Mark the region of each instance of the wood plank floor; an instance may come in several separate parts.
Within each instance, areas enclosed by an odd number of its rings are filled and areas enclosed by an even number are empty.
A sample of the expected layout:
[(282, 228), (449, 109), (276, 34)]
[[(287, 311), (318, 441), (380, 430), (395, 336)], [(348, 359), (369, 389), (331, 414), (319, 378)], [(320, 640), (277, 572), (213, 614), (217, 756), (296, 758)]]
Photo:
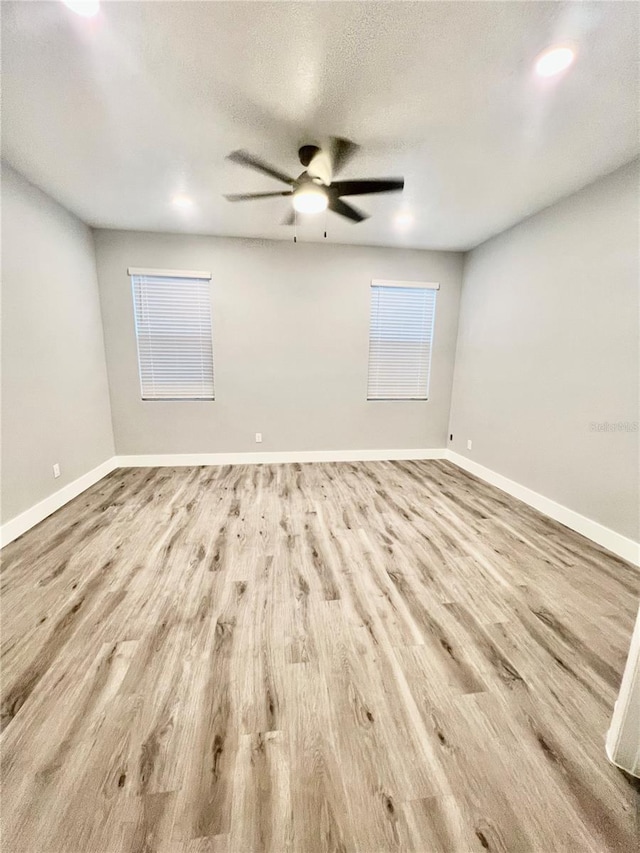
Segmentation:
[(445, 461), (118, 470), (2, 551), (2, 853), (170, 853), (454, 851), (541, 851), (634, 851), (639, 849), (638, 799), (634, 784), (605, 760), (604, 740), (628, 648), (640, 585), (638, 570)]

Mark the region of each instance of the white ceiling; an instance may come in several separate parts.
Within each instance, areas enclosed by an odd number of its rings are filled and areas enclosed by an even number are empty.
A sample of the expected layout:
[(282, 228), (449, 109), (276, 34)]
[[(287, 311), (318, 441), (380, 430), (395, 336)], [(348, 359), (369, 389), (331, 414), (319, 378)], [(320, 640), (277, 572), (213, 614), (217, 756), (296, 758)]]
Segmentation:
[[(284, 199), (230, 204), (221, 193), (279, 189), (284, 185), (224, 160), (236, 148), (247, 148), (290, 173), (298, 174), (297, 147), (333, 135), (347, 136), (363, 147), (340, 177), (405, 176), (404, 194), (362, 197), (354, 201), (373, 216), (359, 225), (328, 214), (329, 241), (465, 250), (639, 154), (638, 99), (638, 8), (634, 2), (459, 2), (377, 3), (103, 2), (97, 19), (84, 19), (54, 2), (2, 2), (2, 113), (3, 157), (92, 226), (290, 239), (293, 230), (279, 224), (290, 203)], [(534, 59), (542, 49), (571, 41), (579, 51), (575, 65), (559, 79), (542, 81), (533, 74)], [(298, 230), (302, 240), (322, 239), (324, 215), (319, 215)], [(195, 200), (191, 211), (176, 210), (170, 199), (181, 191)], [(399, 232), (393, 218), (401, 210), (416, 217), (413, 226)]]

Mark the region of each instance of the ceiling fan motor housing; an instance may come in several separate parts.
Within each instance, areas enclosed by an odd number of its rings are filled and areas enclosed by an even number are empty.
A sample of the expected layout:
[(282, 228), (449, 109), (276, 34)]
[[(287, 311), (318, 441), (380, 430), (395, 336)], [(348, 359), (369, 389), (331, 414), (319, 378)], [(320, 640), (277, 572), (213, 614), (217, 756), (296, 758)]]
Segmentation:
[(318, 146), (312, 145), (304, 145), (298, 149), (298, 153), (299, 159), (302, 165), (306, 168), (310, 163), (313, 158), (320, 150)]

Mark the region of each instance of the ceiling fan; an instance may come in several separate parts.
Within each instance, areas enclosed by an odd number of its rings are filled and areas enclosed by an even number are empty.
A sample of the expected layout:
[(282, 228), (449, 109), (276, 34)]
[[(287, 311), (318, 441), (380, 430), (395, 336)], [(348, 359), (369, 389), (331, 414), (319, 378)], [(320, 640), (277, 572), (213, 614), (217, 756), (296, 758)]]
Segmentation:
[(296, 179), (243, 150), (233, 151), (227, 159), (260, 172), (289, 185), (289, 190), (273, 192), (234, 194), (224, 196), (231, 202), (276, 197), (288, 197), (292, 199), (293, 209), (282, 222), (288, 226), (295, 223), (295, 213), (316, 213), (328, 209), (354, 222), (360, 222), (368, 218), (367, 214), (343, 200), (344, 196), (360, 195), (401, 191), (404, 186), (404, 178), (365, 179), (361, 180), (333, 180), (334, 176), (342, 169), (358, 150), (359, 146), (344, 138), (332, 137), (326, 150), (311, 144), (301, 146), (297, 156), (305, 169)]

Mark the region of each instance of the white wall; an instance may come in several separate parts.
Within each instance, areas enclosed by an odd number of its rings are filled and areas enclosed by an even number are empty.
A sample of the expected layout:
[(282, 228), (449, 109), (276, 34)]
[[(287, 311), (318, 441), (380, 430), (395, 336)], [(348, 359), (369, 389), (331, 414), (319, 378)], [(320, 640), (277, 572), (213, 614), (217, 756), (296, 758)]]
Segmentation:
[[(639, 418), (639, 251), (638, 206), (639, 172), (636, 161), (476, 248), (466, 257), (450, 427), (453, 450), (632, 539), (639, 540), (639, 433), (631, 430), (591, 431), (591, 423), (637, 425)], [(467, 451), (466, 440), (472, 439), (472, 451)]]
[[(114, 231), (96, 231), (95, 238), (116, 448), (118, 455), (223, 452), (441, 448), (446, 444), (463, 257), (458, 254), (405, 250)], [(216, 396), (215, 402), (159, 402), (140, 399), (129, 267), (211, 270)], [(370, 283), (372, 278), (438, 281), (442, 285), (438, 296), (430, 399), (426, 402), (370, 402), (366, 401)], [(263, 444), (255, 444), (254, 433), (263, 432)]]
[[(1, 500), (2, 520), (6, 522), (111, 457), (114, 452), (94, 251), (90, 229), (6, 165), (2, 164), (2, 390), (1, 425), (2, 455)], [(57, 461), (61, 467), (61, 477), (54, 480), (51, 466)]]

